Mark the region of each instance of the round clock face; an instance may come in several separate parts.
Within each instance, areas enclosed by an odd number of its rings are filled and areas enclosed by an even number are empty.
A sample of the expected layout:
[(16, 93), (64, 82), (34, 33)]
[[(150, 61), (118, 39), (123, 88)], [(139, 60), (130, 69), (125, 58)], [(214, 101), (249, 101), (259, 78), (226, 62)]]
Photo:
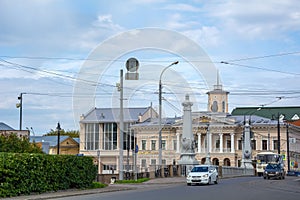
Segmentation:
[(129, 58), (131, 59), (128, 59), (126, 63), (126, 67), (129, 72), (133, 72), (137, 71), (137, 70), (139, 66), (139, 64), (138, 60), (134, 58)]

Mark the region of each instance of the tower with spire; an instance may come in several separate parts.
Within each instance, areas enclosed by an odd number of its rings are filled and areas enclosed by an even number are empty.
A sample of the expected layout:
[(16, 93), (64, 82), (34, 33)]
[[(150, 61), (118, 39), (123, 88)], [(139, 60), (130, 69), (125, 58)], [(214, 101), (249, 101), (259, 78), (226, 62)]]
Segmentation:
[(228, 96), (229, 92), (223, 90), (222, 88), (222, 84), (220, 84), (219, 71), (217, 71), (217, 83), (218, 84), (214, 85), (214, 89), (211, 91), (207, 92), (208, 96), (208, 111), (213, 112), (228, 113)]

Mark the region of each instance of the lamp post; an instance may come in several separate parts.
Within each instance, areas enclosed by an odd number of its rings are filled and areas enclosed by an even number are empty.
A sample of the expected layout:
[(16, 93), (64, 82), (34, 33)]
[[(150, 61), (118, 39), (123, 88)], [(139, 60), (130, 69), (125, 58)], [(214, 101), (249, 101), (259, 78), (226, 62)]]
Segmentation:
[(57, 138), (58, 136), (57, 141), (57, 155), (59, 155), (60, 151), (60, 129), (61, 131), (60, 123), (58, 122), (57, 126), (56, 130), (57, 128)]
[(290, 155), (289, 146), (289, 125), (287, 122), (286, 127), (286, 133), (287, 147), (287, 159), (288, 173), (290, 170), (290, 157), (289, 153)]
[(159, 82), (159, 168), (161, 167), (162, 163), (162, 133), (161, 131), (162, 127), (161, 123), (162, 119), (162, 85), (161, 81), (163, 73), (169, 68), (174, 65), (178, 64), (179, 62), (180, 61), (176, 61), (172, 63), (163, 69), (160, 75)]

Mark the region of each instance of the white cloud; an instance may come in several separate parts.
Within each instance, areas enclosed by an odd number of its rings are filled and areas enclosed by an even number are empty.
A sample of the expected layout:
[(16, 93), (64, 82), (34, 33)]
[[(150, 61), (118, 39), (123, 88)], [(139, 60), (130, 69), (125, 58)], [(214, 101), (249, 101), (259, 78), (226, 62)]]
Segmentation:
[(299, 2), (295, 0), (279, 1), (274, 1), (270, 0), (261, 2), (260, 0), (255, 0), (253, 1), (226, 1), (222, 3), (218, 4), (211, 5), (207, 7), (211, 16), (215, 17), (219, 20), (218, 25), (224, 28), (228, 31), (237, 33), (243, 37), (255, 38), (259, 38), (263, 39), (273, 37), (277, 37), (289, 30), (299, 30), (300, 25), (300, 21), (299, 19), (300, 15), (299, 10), (300, 10), (300, 6)]
[(189, 4), (179, 3), (175, 4), (169, 4), (166, 6), (162, 8), (164, 9), (173, 11), (188, 12), (199, 12), (201, 9), (197, 7), (193, 6)]

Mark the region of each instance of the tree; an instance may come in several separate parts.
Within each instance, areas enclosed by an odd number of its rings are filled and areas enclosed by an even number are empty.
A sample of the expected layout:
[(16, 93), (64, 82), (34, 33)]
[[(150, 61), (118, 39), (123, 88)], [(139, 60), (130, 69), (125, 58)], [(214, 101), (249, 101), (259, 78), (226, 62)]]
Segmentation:
[(43, 153), (42, 149), (39, 147), (34, 143), (30, 143), (29, 139), (25, 137), (18, 137), (15, 133), (11, 133), (11, 134), (7, 136), (1, 135), (0, 138), (0, 152), (20, 153)]
[[(66, 131), (63, 129), (60, 130), (60, 135), (63, 136), (69, 136), (73, 138), (79, 138), (79, 131), (77, 130), (70, 130)], [(45, 136), (57, 136), (57, 131), (52, 129), (49, 132), (44, 135)]]

